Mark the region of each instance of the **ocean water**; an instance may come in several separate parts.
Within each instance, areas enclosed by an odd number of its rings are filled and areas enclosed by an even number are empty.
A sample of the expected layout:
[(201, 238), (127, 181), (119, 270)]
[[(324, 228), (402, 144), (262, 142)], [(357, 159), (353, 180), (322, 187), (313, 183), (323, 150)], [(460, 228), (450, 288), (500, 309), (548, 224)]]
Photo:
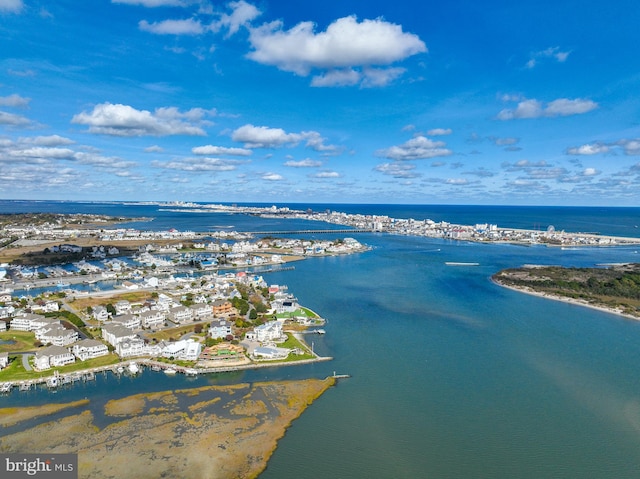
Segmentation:
[[(89, 396), (96, 409), (109, 398), (145, 391), (268, 379), (324, 377), (335, 372), (352, 374), (313, 403), (289, 428), (260, 479), (339, 478), (637, 478), (640, 470), (640, 322), (507, 290), (491, 283), (490, 276), (500, 269), (529, 263), (581, 266), (621, 262), (640, 262), (637, 247), (570, 249), (483, 244), (377, 234), (361, 234), (356, 237), (373, 248), (359, 255), (310, 259), (295, 264), (295, 270), (265, 275), (267, 282), (287, 284), (299, 301), (328, 319), (325, 336), (312, 337), (316, 351), (335, 357), (331, 362), (186, 379), (147, 372), (137, 379), (101, 377), (95, 382), (56, 392), (56, 402)], [(591, 231), (632, 236), (639, 221), (638, 209), (575, 209), (575, 219), (564, 210), (513, 208), (511, 223), (504, 207), (476, 207), (471, 213), (460, 207), (454, 219), (433, 206), (405, 208), (408, 215), (441, 213), (443, 220), (462, 223), (497, 222), (500, 226), (525, 227), (525, 223), (547, 222), (559, 229)], [(50, 392), (33, 391), (0, 397), (0, 406), (40, 404), (51, 400)], [(196, 229), (192, 213), (168, 218), (159, 213), (155, 224), (171, 220), (178, 229)], [(223, 222), (250, 225), (261, 219), (228, 215)], [(144, 206), (132, 215), (153, 216), (153, 206)], [(403, 207), (368, 206), (369, 211), (397, 211)], [(478, 262), (479, 266), (447, 266), (444, 262)], [(125, 207), (114, 205), (104, 211), (130, 211)], [(507, 215), (502, 222), (487, 217), (499, 213)], [(220, 219), (210, 216), (203, 220), (214, 224)]]

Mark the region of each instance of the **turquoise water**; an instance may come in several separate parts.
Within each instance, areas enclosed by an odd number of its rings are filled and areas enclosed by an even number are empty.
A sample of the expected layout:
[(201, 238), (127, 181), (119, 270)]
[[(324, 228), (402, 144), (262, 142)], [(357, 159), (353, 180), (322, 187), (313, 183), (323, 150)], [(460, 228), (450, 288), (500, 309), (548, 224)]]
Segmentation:
[[(295, 264), (295, 270), (265, 275), (268, 282), (287, 284), (300, 301), (328, 319), (325, 336), (312, 337), (316, 351), (336, 358), (332, 362), (189, 379), (146, 372), (138, 379), (99, 377), (98, 381), (57, 392), (56, 402), (89, 396), (97, 409), (109, 398), (147, 391), (257, 380), (328, 376), (334, 371), (353, 375), (319, 397), (290, 427), (260, 479), (327, 478), (576, 478), (638, 478), (640, 463), (640, 322), (508, 290), (492, 284), (488, 278), (499, 269), (531, 263), (589, 267), (599, 263), (639, 262), (638, 247), (570, 249), (448, 242), (422, 238), (366, 234), (357, 237), (374, 248), (369, 252), (351, 256), (312, 259)], [(0, 397), (0, 405), (38, 404), (52, 400), (48, 392), (31, 392)], [(611, 211), (597, 214), (593, 224), (605, 225), (605, 220), (631, 237), (636, 218), (616, 217)], [(479, 266), (446, 266), (445, 262), (478, 262)], [(239, 221), (249, 225), (250, 218), (243, 217)]]

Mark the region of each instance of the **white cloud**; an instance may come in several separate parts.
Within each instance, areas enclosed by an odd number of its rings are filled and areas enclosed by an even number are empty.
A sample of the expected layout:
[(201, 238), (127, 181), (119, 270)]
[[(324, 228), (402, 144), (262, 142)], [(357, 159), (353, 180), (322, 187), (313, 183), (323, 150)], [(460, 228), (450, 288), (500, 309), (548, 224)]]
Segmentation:
[(303, 160), (298, 161), (290, 160), (284, 163), (284, 166), (298, 168), (319, 167), (323, 164), (321, 161), (313, 160), (308, 158)]
[(23, 7), (23, 3), (22, 0), (0, 0), (0, 12), (13, 13), (20, 13)]
[(236, 160), (224, 160), (216, 158), (185, 158), (185, 159), (166, 162), (154, 161), (151, 163), (153, 167), (164, 169), (194, 172), (202, 172), (206, 171), (223, 172), (236, 170), (237, 166), (240, 162)]
[(282, 129), (263, 126), (258, 127), (251, 124), (247, 124), (235, 130), (232, 134), (232, 140), (244, 143), (247, 148), (272, 148), (282, 146), (288, 144), (298, 144), (302, 138), (301, 134), (287, 133)]
[(23, 126), (27, 126), (31, 124), (31, 121), (27, 118), (23, 116), (0, 111), (0, 125), (2, 124), (17, 127)]
[(595, 143), (593, 144), (587, 144), (577, 147), (572, 147), (567, 150), (567, 154), (574, 155), (592, 155), (604, 153), (608, 153), (610, 150), (609, 146), (599, 143)]
[(546, 117), (550, 117), (567, 116), (579, 114), (583, 114), (598, 108), (598, 104), (592, 100), (580, 99), (567, 99), (563, 98), (552, 101), (545, 106), (539, 101), (534, 99), (524, 100), (519, 102), (515, 109), (504, 109), (499, 112), (497, 116), (498, 120), (507, 120)]
[(31, 147), (33, 148), (20, 149), (11, 151), (11, 155), (16, 157), (37, 158), (62, 159), (72, 159), (75, 153), (73, 150), (66, 148), (44, 147)]
[(75, 143), (73, 140), (57, 135), (51, 135), (49, 136), (39, 136), (31, 138), (20, 138), (19, 142), (30, 144), (34, 144), (40, 146), (54, 146), (67, 145)]
[(365, 88), (383, 87), (389, 84), (402, 75), (407, 69), (397, 67), (393, 68), (369, 68), (363, 68), (363, 76), (361, 86)]
[(30, 98), (26, 98), (19, 96), (21, 95), (14, 94), (4, 97), (0, 97), (0, 106), (7, 106), (12, 107), (23, 108), (27, 107), (30, 101)]
[(420, 174), (414, 171), (416, 167), (415, 164), (396, 162), (391, 163), (384, 163), (376, 166), (374, 170), (389, 176), (396, 178), (415, 178), (420, 176)]
[(600, 174), (600, 171), (594, 168), (585, 168), (582, 173), (582, 176), (588, 177), (595, 176)]
[(199, 155), (205, 155), (222, 156), (226, 155), (231, 156), (249, 156), (252, 154), (251, 150), (243, 148), (237, 148), (209, 145), (197, 147), (192, 148), (192, 153)]
[(164, 151), (164, 149), (158, 145), (154, 145), (144, 148), (144, 152), (151, 153), (160, 153)]
[(376, 155), (390, 159), (397, 160), (411, 160), (424, 159), (451, 155), (452, 151), (448, 149), (444, 148), (445, 142), (435, 141), (431, 140), (423, 136), (418, 136), (401, 145), (379, 150), (376, 153)]
[(231, 36), (237, 32), (241, 26), (248, 26), (250, 22), (263, 13), (253, 5), (248, 3), (243, 0), (231, 2), (227, 5), (232, 9), (232, 14), (223, 14), (220, 20), (212, 25), (212, 29), (216, 31), (225, 26), (228, 30), (227, 37)]
[(327, 179), (328, 178), (338, 178), (342, 176), (337, 172), (333, 171), (325, 171), (323, 172), (319, 172), (310, 176), (313, 178)]
[(624, 149), (626, 155), (640, 155), (640, 139), (634, 139), (632, 140), (622, 140), (618, 142)]
[(185, 6), (194, 1), (176, 0), (112, 0), (112, 3), (121, 4), (137, 5), (151, 8), (169, 6)]
[(146, 110), (138, 110), (128, 105), (104, 103), (96, 105), (90, 113), (85, 112), (75, 115), (72, 119), (72, 123), (88, 125), (90, 133), (129, 137), (138, 136), (160, 136), (179, 135), (202, 136), (206, 135), (200, 125), (209, 124), (203, 118), (212, 112), (197, 108), (182, 112), (173, 107), (156, 109), (153, 113)]
[(316, 87), (329, 87), (352, 86), (356, 85), (361, 82), (362, 77), (361, 73), (350, 68), (348, 69), (331, 70), (323, 74), (314, 76), (311, 82), (311, 86)]
[(446, 180), (445, 179), (445, 183), (451, 185), (462, 186), (467, 185), (470, 183), (467, 179), (461, 178), (450, 178)]
[(535, 67), (538, 64), (537, 59), (546, 58), (554, 58), (557, 62), (562, 63), (566, 61), (571, 52), (572, 51), (560, 51), (560, 47), (550, 47), (544, 50), (532, 53), (530, 59), (525, 66), (530, 69)]
[(440, 136), (449, 135), (453, 132), (451, 128), (436, 128), (434, 129), (428, 130), (427, 133), (430, 136)]
[(387, 22), (381, 19), (358, 21), (354, 15), (336, 20), (330, 24), (324, 32), (316, 33), (314, 22), (302, 22), (288, 30), (283, 30), (283, 22), (275, 21), (250, 30), (250, 41), (253, 51), (248, 54), (249, 58), (259, 63), (275, 66), (282, 70), (306, 76), (314, 69), (323, 70), (328, 72), (315, 77), (313, 81), (314, 86), (330, 86), (354, 84), (357, 73), (363, 80), (363, 86), (373, 86), (385, 84), (403, 73), (397, 69), (370, 70), (362, 73), (355, 72), (354, 67), (386, 66), (427, 50), (425, 45), (417, 35), (403, 32), (401, 26)]
[(284, 177), (279, 174), (270, 172), (269, 173), (265, 173), (260, 177), (264, 180), (269, 181), (280, 181), (284, 180)]
[(494, 137), (490, 139), (494, 142), (495, 146), (505, 146), (514, 145), (518, 143), (519, 142), (519, 138), (508, 137), (504, 138), (498, 138)]
[(139, 21), (139, 28), (143, 31), (163, 35), (167, 34), (172, 35), (199, 35), (203, 33), (204, 29), (200, 22), (192, 19), (188, 19), (184, 20), (166, 20), (155, 23), (150, 23), (145, 20)]
[(325, 145), (326, 138), (322, 137), (318, 132), (312, 131), (308, 132), (302, 132), (301, 136), (302, 135), (307, 141), (305, 146), (314, 150), (315, 151), (325, 153), (339, 153), (340, 148), (334, 145)]

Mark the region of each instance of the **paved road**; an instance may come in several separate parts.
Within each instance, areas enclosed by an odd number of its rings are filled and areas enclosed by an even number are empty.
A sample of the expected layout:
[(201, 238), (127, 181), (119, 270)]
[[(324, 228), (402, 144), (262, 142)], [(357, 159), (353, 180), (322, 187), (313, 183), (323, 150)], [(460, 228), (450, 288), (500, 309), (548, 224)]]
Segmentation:
[(26, 371), (30, 371), (33, 369), (32, 368), (29, 363), (29, 359), (32, 354), (30, 353), (23, 353), (22, 356), (22, 362), (23, 366)]

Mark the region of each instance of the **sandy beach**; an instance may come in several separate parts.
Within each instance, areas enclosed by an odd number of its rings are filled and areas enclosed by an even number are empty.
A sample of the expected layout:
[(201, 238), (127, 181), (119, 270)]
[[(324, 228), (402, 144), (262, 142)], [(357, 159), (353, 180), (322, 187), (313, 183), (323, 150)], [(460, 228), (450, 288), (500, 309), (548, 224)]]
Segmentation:
[(625, 313), (619, 309), (606, 307), (601, 305), (596, 305), (583, 300), (537, 291), (525, 287), (521, 288), (503, 284), (492, 278), (492, 282), (502, 287), (523, 293), (531, 295), (575, 305), (589, 308), (607, 313), (616, 315), (635, 320), (640, 320), (640, 317)]

